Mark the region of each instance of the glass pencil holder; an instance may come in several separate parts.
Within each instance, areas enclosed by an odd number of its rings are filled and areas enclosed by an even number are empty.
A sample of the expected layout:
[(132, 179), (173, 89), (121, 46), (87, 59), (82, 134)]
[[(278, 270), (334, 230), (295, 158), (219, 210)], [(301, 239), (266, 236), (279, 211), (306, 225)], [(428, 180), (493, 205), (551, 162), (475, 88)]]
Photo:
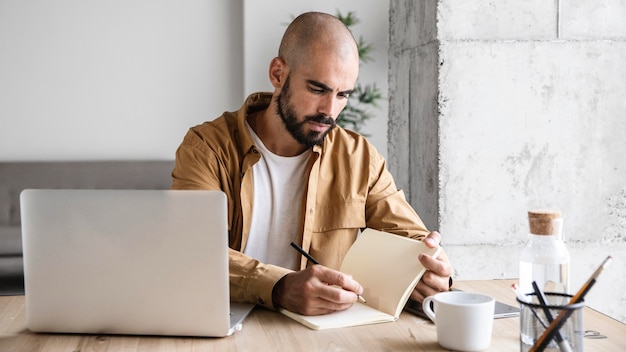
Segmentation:
[[(550, 352), (583, 352), (583, 346), (584, 328), (583, 324), (584, 302), (568, 304), (572, 296), (568, 294), (549, 292), (545, 292), (546, 305), (540, 304), (535, 294), (531, 293), (526, 295), (528, 302), (517, 299), (520, 305), (520, 351), (525, 352), (530, 351), (536, 345), (545, 344), (543, 351)], [(557, 323), (558, 329), (552, 329), (553, 333), (545, 333), (553, 320)]]

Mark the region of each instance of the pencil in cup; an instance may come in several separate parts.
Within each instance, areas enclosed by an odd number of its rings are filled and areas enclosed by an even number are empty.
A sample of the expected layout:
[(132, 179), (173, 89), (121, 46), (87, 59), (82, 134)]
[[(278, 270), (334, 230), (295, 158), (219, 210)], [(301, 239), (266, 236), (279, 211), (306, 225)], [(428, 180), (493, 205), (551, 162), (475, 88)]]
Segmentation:
[[(572, 310), (561, 310), (557, 317), (553, 320), (529, 351), (533, 352), (538, 351), (543, 351), (550, 342), (555, 336), (556, 332), (558, 332), (572, 313)], [(601, 272), (609, 265), (613, 257), (609, 255), (577, 292), (569, 301), (569, 306), (580, 303), (583, 303), (584, 298), (596, 281)]]
[[(580, 302), (573, 304), (567, 304), (572, 295), (560, 293), (545, 292), (547, 305), (542, 304), (534, 300), (531, 302), (520, 302), (520, 351), (524, 352), (531, 351), (546, 351), (575, 352), (582, 351), (583, 345), (584, 325), (583, 327), (584, 302)], [(557, 317), (550, 324), (546, 312), (548, 309), (553, 317)], [(544, 344), (541, 342), (544, 335), (549, 337)], [(559, 331), (559, 338), (556, 337), (556, 331)], [(539, 344), (543, 344), (542, 348), (538, 348)], [(534, 293), (529, 296), (535, 297)], [(561, 320), (557, 321), (559, 315)]]
[[(543, 308), (544, 313), (549, 323), (553, 322), (554, 318), (548, 306), (549, 302), (546, 296), (539, 287), (535, 280), (532, 284), (534, 292), (538, 299), (540, 304)], [(567, 340), (563, 339), (560, 330), (556, 330), (555, 335), (555, 340), (561, 352), (572, 352), (571, 346)]]

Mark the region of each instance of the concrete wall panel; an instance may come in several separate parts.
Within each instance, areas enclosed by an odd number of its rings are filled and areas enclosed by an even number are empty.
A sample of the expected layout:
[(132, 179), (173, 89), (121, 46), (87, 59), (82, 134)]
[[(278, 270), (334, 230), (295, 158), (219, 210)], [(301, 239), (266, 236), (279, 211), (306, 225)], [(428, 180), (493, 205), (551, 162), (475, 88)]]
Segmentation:
[(578, 0), (561, 0), (561, 38), (568, 38), (600, 39), (609, 38), (626, 38), (626, 22), (623, 17), (626, 15), (626, 0), (606, 0), (600, 1)]
[[(390, 2), (390, 33), (390, 46), (392, 51), (401, 50), (407, 48), (413, 48), (437, 40), (437, 25), (436, 20), (437, 0), (422, 0), (418, 1), (408, 0), (395, 0)], [(415, 35), (406, 36), (406, 32), (415, 33)]]
[(410, 160), (409, 148), (407, 148), (410, 139), (409, 128), (409, 115), (410, 111), (409, 104), (410, 79), (408, 73), (411, 69), (411, 60), (410, 51), (406, 51), (389, 56), (390, 68), (389, 93), (389, 115), (390, 117), (388, 125), (388, 146), (389, 162), (388, 167), (394, 178), (397, 187), (404, 190), (407, 199), (410, 199), (410, 174), (409, 170)]
[(445, 100), (440, 117), (441, 201), (441, 229), (454, 234), (474, 229), (479, 236), (454, 238), (454, 243), (515, 242), (525, 238), (525, 211), (530, 208), (549, 207), (561, 209), (570, 220), (567, 227), (574, 230), (569, 241), (588, 241), (588, 233), (604, 228), (598, 236), (607, 241), (620, 239), (620, 232), (626, 230), (619, 218), (609, 216), (614, 209), (608, 204), (610, 197), (619, 197), (626, 189), (623, 175), (626, 168), (626, 158), (615, 150), (626, 150), (626, 139), (619, 136), (626, 128), (625, 110), (626, 67), (620, 64), (626, 55), (626, 43), (602, 42), (587, 43), (571, 42), (550, 43), (545, 42), (469, 43), (454, 42), (441, 44), (440, 99)]
[(438, 38), (443, 40), (466, 39), (525, 39), (529, 38), (540, 39), (551, 39), (556, 37), (557, 29), (557, 0), (441, 0), (438, 7)]
[(439, 147), (438, 98), (437, 88), (438, 83), (439, 53), (438, 45), (432, 43), (421, 46), (411, 54), (410, 84), (409, 99), (410, 112), (409, 117), (410, 158), (409, 162), (410, 182), (410, 202), (422, 218), (427, 227), (432, 230), (438, 229), (439, 221), (439, 160), (438, 151)]

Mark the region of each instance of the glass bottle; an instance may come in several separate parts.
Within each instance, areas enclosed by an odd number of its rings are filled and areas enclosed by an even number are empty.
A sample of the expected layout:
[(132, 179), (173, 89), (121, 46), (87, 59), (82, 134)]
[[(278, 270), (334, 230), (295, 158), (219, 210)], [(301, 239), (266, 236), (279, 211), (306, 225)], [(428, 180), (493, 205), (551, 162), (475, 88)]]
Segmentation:
[(532, 282), (536, 281), (540, 289), (545, 292), (569, 293), (569, 268), (570, 258), (569, 253), (563, 242), (562, 230), (563, 220), (559, 211), (548, 210), (528, 211), (530, 230), (526, 244), (521, 253), (519, 272), (519, 291), (524, 294), (533, 292)]

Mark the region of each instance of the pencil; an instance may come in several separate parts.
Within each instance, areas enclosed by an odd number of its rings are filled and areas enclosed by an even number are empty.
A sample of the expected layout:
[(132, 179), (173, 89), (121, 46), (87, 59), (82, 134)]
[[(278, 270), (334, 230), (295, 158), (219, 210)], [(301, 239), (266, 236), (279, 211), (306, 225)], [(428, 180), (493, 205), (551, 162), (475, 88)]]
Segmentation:
[[(541, 306), (543, 307), (544, 313), (548, 321), (548, 323), (552, 323), (554, 319), (548, 306), (547, 298), (546, 297), (537, 284), (536, 281), (532, 281), (532, 285), (535, 293), (538, 299)], [(568, 342), (564, 340), (559, 330), (557, 328), (555, 331), (555, 338), (561, 352), (572, 352), (571, 347)]]
[[(307, 252), (302, 248), (300, 246), (293, 242), (291, 242), (291, 246), (294, 248), (301, 254), (314, 264), (320, 264), (320, 262), (313, 257)], [(366, 301), (361, 295), (357, 294), (357, 298), (360, 302), (365, 303), (366, 303)]]
[[(543, 351), (549, 342), (555, 335), (565, 322), (568, 317), (572, 314), (572, 310), (562, 310), (556, 318), (552, 322), (530, 349), (529, 352)], [(596, 280), (599, 275), (608, 265), (613, 257), (609, 255), (579, 290), (570, 300), (568, 304), (569, 305), (581, 302), (594, 284), (595, 284)]]

